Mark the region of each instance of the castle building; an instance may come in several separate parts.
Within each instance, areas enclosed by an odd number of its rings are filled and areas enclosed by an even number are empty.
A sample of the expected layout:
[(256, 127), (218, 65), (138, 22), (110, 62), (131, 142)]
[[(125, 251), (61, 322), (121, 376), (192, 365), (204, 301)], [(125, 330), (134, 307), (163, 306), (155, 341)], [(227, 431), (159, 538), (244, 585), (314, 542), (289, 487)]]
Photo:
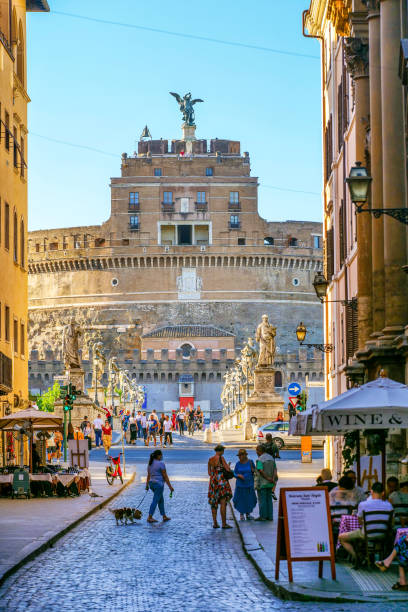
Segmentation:
[[(83, 364), (89, 361), (88, 348), (93, 341), (102, 341), (107, 352), (118, 355), (120, 361), (142, 384), (168, 384), (170, 372), (173, 384), (187, 370), (195, 382), (208, 380), (219, 385), (211, 397), (215, 408), (228, 362), (232, 363), (248, 336), (252, 336), (264, 311), (278, 329), (277, 342), (281, 356), (299, 351), (295, 330), (301, 320), (307, 323), (313, 343), (322, 341), (322, 308), (313, 291), (312, 282), (315, 274), (322, 269), (322, 228), (320, 223), (294, 221), (268, 222), (258, 214), (258, 178), (251, 175), (249, 153), (241, 154), (239, 141), (214, 139), (210, 141), (195, 138), (195, 126), (183, 126), (183, 138), (179, 140), (152, 140), (146, 127), (134, 155), (122, 154), (121, 175), (111, 179), (111, 217), (101, 225), (33, 231), (29, 233), (30, 387), (44, 389), (44, 374), (49, 376), (47, 383), (60, 371), (61, 328), (67, 317), (73, 316), (84, 329)], [(197, 387), (198, 403), (207, 399), (205, 389)], [(318, 355), (317, 377), (322, 371), (322, 358)], [(192, 350), (186, 360), (187, 344)]]
[[(46, 0), (8, 0), (0, 3), (0, 279), (0, 415), (4, 416), (12, 411), (21, 409), (28, 398), (28, 363), (27, 324), (28, 320), (27, 269), (27, 106), (30, 99), (27, 92), (27, 62), (26, 11), (50, 11)], [(0, 440), (0, 462), (6, 462), (4, 432)]]

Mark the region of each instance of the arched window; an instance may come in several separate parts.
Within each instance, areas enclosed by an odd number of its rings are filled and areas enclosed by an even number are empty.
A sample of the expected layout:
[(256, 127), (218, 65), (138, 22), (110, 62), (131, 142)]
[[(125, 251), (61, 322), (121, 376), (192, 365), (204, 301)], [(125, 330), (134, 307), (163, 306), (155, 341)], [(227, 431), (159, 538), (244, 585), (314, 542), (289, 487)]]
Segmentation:
[(282, 387), (282, 372), (278, 371), (276, 371), (275, 374), (275, 386), (278, 387)]
[(25, 264), (25, 232), (24, 221), (25, 220), (21, 219), (20, 226), (20, 263), (23, 268), (24, 268)]
[(182, 358), (185, 359), (190, 359), (191, 354), (191, 350), (194, 348), (191, 344), (187, 343), (186, 343), (179, 347), (181, 348), (182, 353)]
[(293, 381), (295, 381), (296, 375), (294, 372), (291, 372), (290, 375), (290, 379), (291, 383)]
[(18, 227), (17, 214), (14, 210), (13, 221), (13, 253), (14, 261), (17, 262), (18, 260)]

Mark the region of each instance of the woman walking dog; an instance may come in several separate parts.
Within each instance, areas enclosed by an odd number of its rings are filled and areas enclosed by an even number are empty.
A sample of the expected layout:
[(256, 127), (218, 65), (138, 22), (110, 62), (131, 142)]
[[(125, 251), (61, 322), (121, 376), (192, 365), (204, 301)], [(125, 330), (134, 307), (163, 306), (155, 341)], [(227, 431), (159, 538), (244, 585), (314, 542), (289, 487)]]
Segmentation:
[(153, 499), (149, 511), (147, 522), (154, 523), (158, 521), (153, 516), (157, 506), (164, 522), (171, 520), (165, 513), (163, 492), (165, 482), (172, 493), (174, 490), (169, 480), (164, 462), (162, 460), (163, 456), (161, 450), (158, 449), (151, 453), (148, 466), (146, 484), (146, 490), (153, 490)]

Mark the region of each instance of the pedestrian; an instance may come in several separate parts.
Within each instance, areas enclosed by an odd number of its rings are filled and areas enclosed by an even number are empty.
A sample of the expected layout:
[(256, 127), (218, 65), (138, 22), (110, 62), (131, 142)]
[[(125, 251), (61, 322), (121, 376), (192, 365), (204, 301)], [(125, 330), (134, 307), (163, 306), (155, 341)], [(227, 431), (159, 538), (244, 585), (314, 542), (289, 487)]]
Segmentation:
[(129, 420), (129, 422), (130, 444), (134, 445), (136, 444), (137, 434), (137, 428), (136, 419), (133, 413)]
[(54, 436), (56, 447), (56, 456), (58, 462), (62, 456), (63, 437), (63, 433), (62, 430), (56, 430)]
[(258, 458), (256, 462), (255, 487), (258, 496), (259, 512), (259, 517), (254, 520), (259, 521), (273, 521), (273, 507), (272, 494), (274, 491), (278, 479), (275, 461), (271, 454), (266, 453), (264, 445), (257, 445), (256, 450)]
[(49, 461), (51, 463), (55, 455), (56, 446), (55, 441), (55, 434), (51, 432), (50, 437), (46, 439), (46, 452), (47, 454), (46, 461)]
[(296, 416), (296, 412), (297, 412), (295, 407), (293, 406), (291, 402), (289, 402), (288, 405), (289, 421), (292, 417)]
[(179, 431), (180, 436), (184, 436), (184, 427), (185, 415), (183, 410), (181, 408), (177, 415), (177, 419)]
[(195, 425), (195, 415), (193, 407), (190, 407), (190, 409), (188, 413), (188, 433), (192, 436), (194, 435)]
[(92, 446), (91, 438), (92, 434), (92, 427), (90, 421), (88, 420), (88, 416), (84, 416), (84, 419), (81, 424), (81, 429), (84, 435), (84, 439), (87, 440), (88, 444), (88, 450), (91, 450)]
[(172, 410), (171, 423), (172, 427), (172, 431), (176, 431), (176, 427), (177, 415), (175, 410)]
[(151, 439), (153, 439), (154, 445), (155, 447), (156, 445), (156, 437), (158, 430), (158, 421), (156, 420), (152, 412), (149, 417), (147, 425), (148, 430), (147, 437), (147, 446), (149, 446), (150, 440)]
[(226, 521), (226, 508), (227, 502), (231, 500), (232, 496), (231, 488), (226, 475), (231, 471), (226, 461), (223, 456), (225, 448), (221, 445), (217, 445), (214, 450), (215, 452), (214, 456), (209, 459), (208, 464), (208, 473), (210, 478), (209, 483), (208, 496), (208, 500), (211, 507), (213, 522), (213, 528), (219, 528), (217, 517), (218, 506), (220, 506), (220, 511), (223, 530), (232, 528)]
[(147, 427), (147, 418), (146, 413), (147, 412), (143, 411), (141, 419), (142, 432), (144, 440), (145, 445), (147, 445), (147, 436), (148, 432)]
[(74, 434), (74, 439), (77, 440), (84, 440), (84, 435), (80, 427), (75, 427)]
[(407, 583), (405, 570), (408, 570), (408, 533), (404, 533), (397, 541), (394, 545), (394, 547), (390, 555), (382, 561), (378, 561), (374, 564), (382, 571), (387, 571), (396, 557), (399, 568), (399, 581), (394, 584), (391, 588), (394, 590), (408, 591), (408, 587)]
[(253, 461), (248, 458), (247, 451), (244, 449), (240, 449), (237, 454), (239, 460), (236, 464), (234, 470), (234, 475), (236, 479), (236, 485), (233, 500), (234, 507), (240, 512), (240, 520), (253, 520), (251, 513), (257, 504), (257, 500), (254, 487), (254, 478), (255, 466)]
[(100, 413), (97, 417), (93, 422), (93, 427), (95, 435), (95, 445), (97, 449), (101, 444), (102, 429), (103, 423)]
[(170, 417), (166, 415), (164, 423), (164, 446), (168, 446), (166, 444), (173, 445), (172, 434), (172, 427), (171, 422), (169, 418)]
[(273, 458), (280, 458), (279, 449), (273, 439), (272, 434), (268, 433), (267, 433), (265, 437), (265, 441), (264, 446), (265, 446), (265, 450), (268, 454), (272, 455)]
[(164, 434), (164, 430), (165, 414), (161, 412), (161, 416), (159, 420), (159, 432), (160, 442), (160, 446), (163, 446)]
[(68, 423), (67, 434), (67, 440), (74, 440), (74, 428), (72, 424), (73, 423)]
[(203, 414), (199, 404), (195, 413), (195, 416), (198, 430), (202, 430), (203, 426)]
[(165, 483), (167, 484), (172, 494), (174, 490), (169, 480), (163, 458), (162, 451), (158, 449), (151, 453), (148, 466), (146, 484), (146, 490), (153, 490), (153, 499), (149, 511), (147, 522), (154, 523), (158, 521), (153, 516), (157, 506), (164, 522), (171, 520), (165, 513), (163, 492)]
[(136, 417), (137, 433), (137, 438), (143, 438), (142, 416), (142, 412), (139, 410), (137, 413)]
[(105, 450), (106, 456), (106, 458), (108, 458), (109, 452), (110, 446), (111, 448), (112, 438), (112, 429), (109, 423), (108, 419), (107, 419), (102, 427), (102, 436), (103, 446)]

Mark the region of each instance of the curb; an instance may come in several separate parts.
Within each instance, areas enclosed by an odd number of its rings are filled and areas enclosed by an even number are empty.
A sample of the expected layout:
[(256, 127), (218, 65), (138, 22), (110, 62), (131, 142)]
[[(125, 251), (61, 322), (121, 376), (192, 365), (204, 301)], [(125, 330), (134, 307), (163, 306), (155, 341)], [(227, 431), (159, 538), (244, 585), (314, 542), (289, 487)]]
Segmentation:
[(0, 577), (0, 588), (6, 581), (6, 580), (27, 563), (35, 558), (52, 546), (60, 539), (79, 524), (101, 509), (109, 503), (131, 484), (134, 482), (136, 474), (134, 471), (129, 480), (111, 495), (101, 502), (94, 506), (87, 512), (68, 525), (63, 529), (55, 534), (50, 538), (23, 558), (18, 562), (3, 573)]
[[(372, 596), (367, 596), (351, 597), (339, 592), (332, 592), (307, 589), (305, 587), (293, 585), (291, 588), (287, 588), (283, 585), (276, 583), (274, 579), (274, 565), (267, 555), (253, 532), (252, 535), (245, 536), (242, 531), (240, 524), (236, 517), (232, 504), (229, 504), (241, 541), (244, 552), (248, 559), (251, 561), (265, 585), (278, 597), (283, 600), (310, 602), (351, 603), (384, 603), (389, 602), (388, 596), (385, 598), (381, 592)], [(408, 599), (392, 599), (393, 603), (406, 602)]]

